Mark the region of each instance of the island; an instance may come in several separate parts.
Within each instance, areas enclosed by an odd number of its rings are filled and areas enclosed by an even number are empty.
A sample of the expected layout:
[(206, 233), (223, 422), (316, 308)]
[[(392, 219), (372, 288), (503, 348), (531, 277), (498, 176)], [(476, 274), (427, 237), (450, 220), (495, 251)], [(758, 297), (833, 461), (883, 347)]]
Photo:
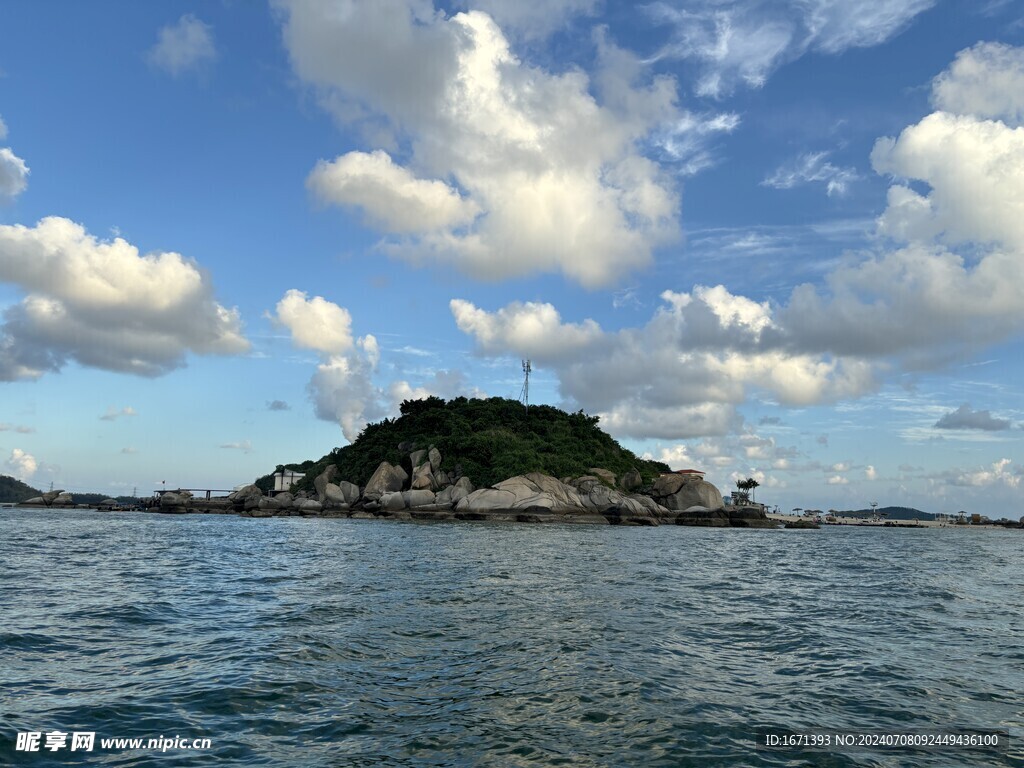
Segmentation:
[[(643, 526), (666, 524), (721, 527), (777, 528), (759, 505), (725, 506), (721, 492), (697, 470), (673, 471), (664, 463), (638, 457), (598, 427), (597, 416), (502, 398), (456, 398), (451, 401), (430, 397), (401, 403), (399, 417), (368, 424), (351, 444), (339, 447), (319, 459), (277, 466), (276, 470), (222, 497), (204, 498), (187, 491), (168, 491), (143, 502), (148, 511), (167, 513), (216, 513), (260, 517), (292, 516), (406, 520), (486, 520), (535, 523), (564, 522)], [(52, 492), (22, 502), (30, 506), (74, 506), (69, 494)], [(94, 506), (103, 509), (120, 509), (117, 500), (107, 498)]]

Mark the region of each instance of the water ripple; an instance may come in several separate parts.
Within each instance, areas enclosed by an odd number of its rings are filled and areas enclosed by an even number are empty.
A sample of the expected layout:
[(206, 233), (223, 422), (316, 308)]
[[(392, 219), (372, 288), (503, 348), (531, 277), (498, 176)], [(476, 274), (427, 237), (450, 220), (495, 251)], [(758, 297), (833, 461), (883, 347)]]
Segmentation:
[[(224, 516), (189, 517), (15, 510), (0, 517), (0, 764), (192, 765), (189, 753), (115, 750), (30, 756), (12, 751), (16, 731), (89, 730), (101, 737), (208, 737), (218, 765), (541, 766), (769, 766), (1024, 765), (1024, 604), (1019, 533), (1005, 532), (827, 529), (809, 532), (408, 523), (280, 518), (256, 521)], [(900, 754), (860, 750), (792, 753), (753, 751), (755, 728), (853, 729), (1002, 728), (1016, 741), (1009, 755)]]

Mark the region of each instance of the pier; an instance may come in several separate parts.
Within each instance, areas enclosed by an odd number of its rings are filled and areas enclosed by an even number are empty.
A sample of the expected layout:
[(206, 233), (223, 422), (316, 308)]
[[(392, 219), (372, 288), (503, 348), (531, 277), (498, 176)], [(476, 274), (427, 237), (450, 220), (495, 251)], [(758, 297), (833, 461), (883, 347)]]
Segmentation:
[(186, 488), (179, 488), (177, 489), (160, 489), (153, 492), (154, 497), (160, 498), (166, 493), (179, 493), (183, 491), (187, 491), (191, 493), (195, 499), (200, 494), (204, 494), (205, 500), (211, 500), (213, 492), (226, 495), (234, 492), (234, 489), (208, 489)]

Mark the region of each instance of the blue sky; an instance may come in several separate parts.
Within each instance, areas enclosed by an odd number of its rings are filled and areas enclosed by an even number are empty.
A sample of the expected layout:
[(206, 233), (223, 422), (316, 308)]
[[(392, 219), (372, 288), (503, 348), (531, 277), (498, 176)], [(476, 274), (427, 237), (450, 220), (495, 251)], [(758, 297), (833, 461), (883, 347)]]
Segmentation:
[(1024, 13), (1018, 2), (676, 0), (643, 4), (572, 0), (432, 4), (429, 0), (241, 3), (6, 4), (0, 48), (0, 470), (41, 487), (147, 493), (157, 486), (231, 488), (283, 463), (319, 457), (413, 396), (520, 395), (522, 357), (533, 360), (532, 400), (593, 413), (625, 445), (679, 467), (699, 467), (725, 491), (747, 475), (761, 481), (758, 498), (785, 508), (905, 504), (928, 510), (1020, 516), (1024, 297)]

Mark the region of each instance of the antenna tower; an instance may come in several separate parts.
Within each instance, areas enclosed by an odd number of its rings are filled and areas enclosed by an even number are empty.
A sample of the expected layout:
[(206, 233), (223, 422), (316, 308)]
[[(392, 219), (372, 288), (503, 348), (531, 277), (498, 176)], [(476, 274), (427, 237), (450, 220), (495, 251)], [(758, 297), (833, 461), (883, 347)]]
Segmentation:
[(522, 361), (522, 369), (524, 373), (524, 382), (520, 399), (523, 403), (527, 412), (529, 407), (529, 378), (532, 370), (531, 361), (528, 359)]

